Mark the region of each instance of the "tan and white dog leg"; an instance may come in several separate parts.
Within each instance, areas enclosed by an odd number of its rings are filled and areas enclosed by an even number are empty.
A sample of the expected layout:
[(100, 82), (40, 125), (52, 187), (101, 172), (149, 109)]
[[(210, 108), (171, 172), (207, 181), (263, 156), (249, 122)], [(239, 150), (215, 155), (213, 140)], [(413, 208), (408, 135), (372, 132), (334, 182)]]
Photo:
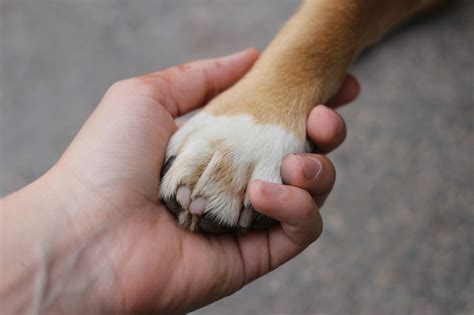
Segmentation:
[(160, 197), (177, 217), (182, 226), (193, 231), (223, 232), (254, 227), (264, 228), (272, 224), (272, 220), (255, 213), (246, 195), (246, 186), (251, 181), (257, 179), (281, 184), (280, 171), (281, 161), (286, 154), (307, 151), (309, 147), (306, 141), (306, 121), (308, 113), (315, 105), (323, 103), (337, 91), (351, 62), (362, 49), (379, 38), (394, 25), (415, 13), (440, 1), (436, 0), (305, 0), (297, 12), (286, 24), (266, 50), (250, 72), (233, 87), (212, 100), (204, 109), (178, 130), (169, 143), (160, 189)]

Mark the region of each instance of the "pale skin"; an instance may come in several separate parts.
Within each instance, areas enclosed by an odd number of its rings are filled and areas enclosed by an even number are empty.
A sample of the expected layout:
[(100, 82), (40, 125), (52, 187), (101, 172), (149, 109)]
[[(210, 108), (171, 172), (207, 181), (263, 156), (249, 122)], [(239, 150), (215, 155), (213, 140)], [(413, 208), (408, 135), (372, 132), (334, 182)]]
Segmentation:
[[(134, 313), (178, 314), (196, 309), (235, 292), (248, 283), (276, 268), (298, 254), (318, 238), (322, 230), (322, 221), (319, 209), (329, 193), (335, 180), (335, 171), (330, 161), (322, 154), (289, 155), (283, 160), (281, 173), (286, 186), (254, 181), (248, 187), (252, 204), (260, 212), (282, 222), (268, 231), (252, 231), (243, 235), (210, 235), (194, 234), (179, 227), (175, 219), (157, 199), (160, 172), (168, 140), (177, 128), (174, 118), (205, 104), (213, 95), (231, 86), (248, 71), (258, 57), (258, 53), (251, 49), (228, 57), (199, 61), (116, 83), (109, 90), (69, 147), (54, 167), (36, 181), (0, 201), (0, 271), (0, 309), (7, 314), (32, 312), (36, 314), (83, 314)], [(308, 118), (308, 135), (321, 154), (331, 151), (344, 141), (346, 130), (342, 118), (329, 106), (318, 105), (312, 110)], [(353, 100), (358, 92), (358, 83), (349, 75), (331, 104), (335, 107)]]

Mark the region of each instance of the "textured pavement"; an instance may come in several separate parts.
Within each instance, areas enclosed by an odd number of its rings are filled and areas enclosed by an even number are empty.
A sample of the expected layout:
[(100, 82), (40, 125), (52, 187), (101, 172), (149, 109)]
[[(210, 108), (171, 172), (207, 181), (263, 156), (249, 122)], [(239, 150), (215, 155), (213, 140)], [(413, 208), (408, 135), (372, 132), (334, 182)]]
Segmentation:
[[(361, 96), (354, 104), (339, 111), (346, 119), (349, 133), (346, 143), (336, 152), (330, 155), (338, 170), (338, 179), (332, 195), (324, 207), (325, 230), (320, 239), (296, 259), (233, 295), (194, 313), (199, 314), (404, 314), (463, 315), (474, 314), (474, 45), (474, 1), (455, 1), (443, 11), (422, 18), (395, 32), (362, 56), (352, 70), (360, 79), (363, 89)], [(14, 191), (38, 177), (53, 164), (92, 111), (109, 85), (118, 80), (198, 58), (222, 55), (251, 46), (263, 48), (296, 6), (296, 1), (270, 0), (189, 1), (155, 0), (114, 1), (104, 0), (0, 0), (0, 196)]]

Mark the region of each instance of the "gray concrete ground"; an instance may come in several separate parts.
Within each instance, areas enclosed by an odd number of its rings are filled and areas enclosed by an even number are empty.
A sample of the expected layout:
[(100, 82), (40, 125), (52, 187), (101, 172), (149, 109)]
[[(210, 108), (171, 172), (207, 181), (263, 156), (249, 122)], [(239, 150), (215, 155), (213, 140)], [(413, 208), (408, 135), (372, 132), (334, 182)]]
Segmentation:
[[(201, 310), (197, 314), (474, 314), (474, 93), (474, 1), (455, 1), (442, 12), (425, 17), (395, 33), (365, 54), (353, 68), (363, 87), (362, 95), (354, 104), (341, 110), (347, 121), (349, 135), (345, 145), (331, 156), (338, 170), (338, 182), (324, 209), (325, 230), (320, 240), (296, 259), (230, 297)], [(296, 5), (296, 1), (270, 0), (189, 1), (155, 0), (116, 1), (108, 0), (0, 0), (0, 60), (1, 134), (0, 194), (5, 195), (37, 178), (55, 162), (111, 83), (117, 80), (201, 57), (217, 56), (252, 46), (263, 48)]]

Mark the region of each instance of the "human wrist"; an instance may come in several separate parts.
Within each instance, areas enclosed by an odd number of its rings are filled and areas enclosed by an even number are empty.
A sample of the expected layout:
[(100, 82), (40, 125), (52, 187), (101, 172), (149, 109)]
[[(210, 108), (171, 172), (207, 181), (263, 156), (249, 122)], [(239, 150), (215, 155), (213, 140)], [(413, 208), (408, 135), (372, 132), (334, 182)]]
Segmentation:
[(79, 212), (79, 204), (73, 200), (68, 204), (67, 200), (71, 195), (64, 192), (71, 190), (67, 181), (60, 182), (54, 171), (50, 171), (32, 184), (0, 200), (1, 257), (0, 262), (2, 273), (0, 281), (0, 308), (8, 313), (16, 314), (30, 312), (54, 314), (66, 311), (71, 313), (96, 310), (100, 304), (98, 296), (99, 277), (91, 274), (90, 266), (93, 261), (108, 262), (96, 258), (103, 243), (100, 236), (85, 224), (76, 222), (85, 220), (74, 215), (74, 212)]

